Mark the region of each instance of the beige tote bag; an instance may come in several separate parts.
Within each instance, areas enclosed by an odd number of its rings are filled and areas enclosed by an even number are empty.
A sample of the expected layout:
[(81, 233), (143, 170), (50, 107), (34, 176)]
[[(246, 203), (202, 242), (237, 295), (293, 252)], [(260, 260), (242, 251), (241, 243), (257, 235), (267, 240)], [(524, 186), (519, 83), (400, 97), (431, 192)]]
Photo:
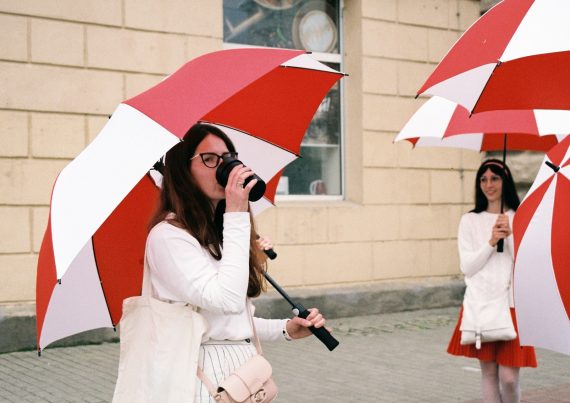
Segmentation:
[(151, 297), (151, 290), (148, 265), (145, 260), (142, 295), (125, 299), (123, 303), (123, 311), (120, 323), (120, 357), (117, 381), (112, 403), (170, 403), (193, 402), (195, 394), (197, 367), (200, 343), (207, 326), (205, 319), (191, 306), (180, 303), (167, 303)]

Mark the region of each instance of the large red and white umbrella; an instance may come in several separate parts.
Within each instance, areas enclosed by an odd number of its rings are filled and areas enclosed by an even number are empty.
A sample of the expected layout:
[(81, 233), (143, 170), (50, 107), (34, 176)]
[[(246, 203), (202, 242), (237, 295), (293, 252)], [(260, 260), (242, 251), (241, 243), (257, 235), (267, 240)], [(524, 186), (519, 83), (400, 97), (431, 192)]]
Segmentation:
[(37, 337), (40, 350), (54, 341), (90, 329), (114, 326), (120, 320), (122, 299), (140, 293), (147, 220), (154, 210), (157, 193), (156, 185), (147, 173), (154, 163), (182, 138), (192, 125), (200, 121), (220, 125), (234, 142), (240, 159), (268, 183), (265, 197), (251, 206), (255, 212), (271, 205), (282, 169), (299, 155), (301, 141), (314, 114), (327, 92), (344, 75), (318, 62), (303, 51), (279, 49), (235, 49), (211, 53), (190, 61), (155, 87), (119, 105), (106, 125), (92, 143), (60, 173), (53, 187), (48, 225), (40, 251), (37, 278)]
[(514, 150), (547, 151), (557, 144), (570, 130), (570, 111), (539, 110), (493, 111), (476, 114), (471, 116), (466, 109), (452, 101), (439, 97), (432, 97), (412, 116), (397, 136), (394, 141), (407, 140), (416, 147), (447, 147), (469, 149), (477, 151), (490, 151), (503, 150), (505, 143), (508, 150)]
[(570, 208), (570, 138), (569, 136), (545, 155), (544, 161), (531, 188), (517, 210), (513, 225), (515, 249), (514, 284), (514, 299), (520, 340), (522, 345), (531, 345), (545, 348), (570, 355)]
[(560, 0), (504, 0), (488, 11), (465, 32), (445, 56), (417, 94), (437, 95), (456, 102), (475, 113), (493, 110), (541, 109), (570, 110), (570, 23), (570, 1)]

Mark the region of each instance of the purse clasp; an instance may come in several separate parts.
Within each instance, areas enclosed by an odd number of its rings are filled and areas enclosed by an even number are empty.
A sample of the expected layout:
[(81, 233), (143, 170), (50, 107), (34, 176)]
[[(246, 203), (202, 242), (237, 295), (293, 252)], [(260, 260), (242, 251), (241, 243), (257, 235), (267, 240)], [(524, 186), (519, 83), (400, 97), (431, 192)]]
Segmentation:
[(266, 397), (266, 393), (264, 389), (259, 389), (253, 396), (253, 397), (255, 403), (260, 403), (264, 401)]

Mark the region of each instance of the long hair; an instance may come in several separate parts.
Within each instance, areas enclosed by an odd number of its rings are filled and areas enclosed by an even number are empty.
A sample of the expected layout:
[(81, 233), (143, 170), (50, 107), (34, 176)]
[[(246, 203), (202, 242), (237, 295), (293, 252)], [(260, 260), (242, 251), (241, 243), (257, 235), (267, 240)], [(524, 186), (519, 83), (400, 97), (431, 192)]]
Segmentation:
[(488, 206), (488, 201), (481, 188), (480, 181), (484, 173), (489, 169), (495, 174), (501, 177), (502, 181), (502, 199), (503, 197), (505, 207), (509, 208), (516, 211), (520, 204), (520, 200), (518, 196), (513, 178), (510, 170), (507, 165), (500, 160), (496, 159), (489, 159), (482, 163), (477, 172), (475, 182), (475, 207), (471, 212), (479, 213), (486, 210)]
[[(192, 163), (203, 163), (199, 158), (190, 160), (199, 144), (210, 134), (219, 138), (224, 142), (230, 152), (236, 152), (235, 147), (227, 135), (217, 127), (205, 124), (195, 124), (188, 131), (181, 142), (170, 149), (166, 155), (161, 194), (159, 206), (150, 222), (150, 229), (165, 219), (170, 212), (175, 213), (175, 218), (168, 220), (171, 224), (184, 229), (197, 239), (201, 246), (207, 249), (211, 256), (217, 260), (221, 260), (223, 243), (223, 215), (225, 211), (225, 200), (220, 201), (216, 207), (200, 188), (191, 173), (190, 168)], [(264, 275), (266, 268), (266, 258), (259, 249), (256, 242), (257, 235), (255, 229), (253, 218), (250, 211), (251, 232), (250, 239), (248, 297), (256, 297), (266, 290), (266, 285)]]

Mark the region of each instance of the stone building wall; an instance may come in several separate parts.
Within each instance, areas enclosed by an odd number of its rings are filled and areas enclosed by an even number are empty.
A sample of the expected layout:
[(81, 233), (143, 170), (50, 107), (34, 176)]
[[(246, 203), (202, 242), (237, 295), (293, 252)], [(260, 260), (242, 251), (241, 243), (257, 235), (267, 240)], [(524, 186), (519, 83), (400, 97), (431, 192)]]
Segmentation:
[[(455, 239), (459, 216), (471, 206), (473, 176), (482, 155), (462, 150), (412, 150), (408, 144), (392, 144), (395, 134), (424, 100), (414, 98), (415, 92), (455, 40), (479, 16), (480, 2), (472, 0), (344, 0), (344, 70), (351, 75), (345, 79), (344, 156), (345, 199), (341, 201), (277, 201), (277, 206), (259, 217), (259, 230), (273, 239), (280, 256), (269, 268), (282, 285), (307, 287), (370, 284), (392, 280), (419, 280), (436, 277), (445, 278), (459, 274)], [(222, 0), (42, 0), (0, 0), (0, 222), (0, 303), (34, 302), (37, 255), (47, 221), (50, 191), (58, 172), (96, 136), (118, 103), (154, 85), (188, 59), (222, 48)]]

